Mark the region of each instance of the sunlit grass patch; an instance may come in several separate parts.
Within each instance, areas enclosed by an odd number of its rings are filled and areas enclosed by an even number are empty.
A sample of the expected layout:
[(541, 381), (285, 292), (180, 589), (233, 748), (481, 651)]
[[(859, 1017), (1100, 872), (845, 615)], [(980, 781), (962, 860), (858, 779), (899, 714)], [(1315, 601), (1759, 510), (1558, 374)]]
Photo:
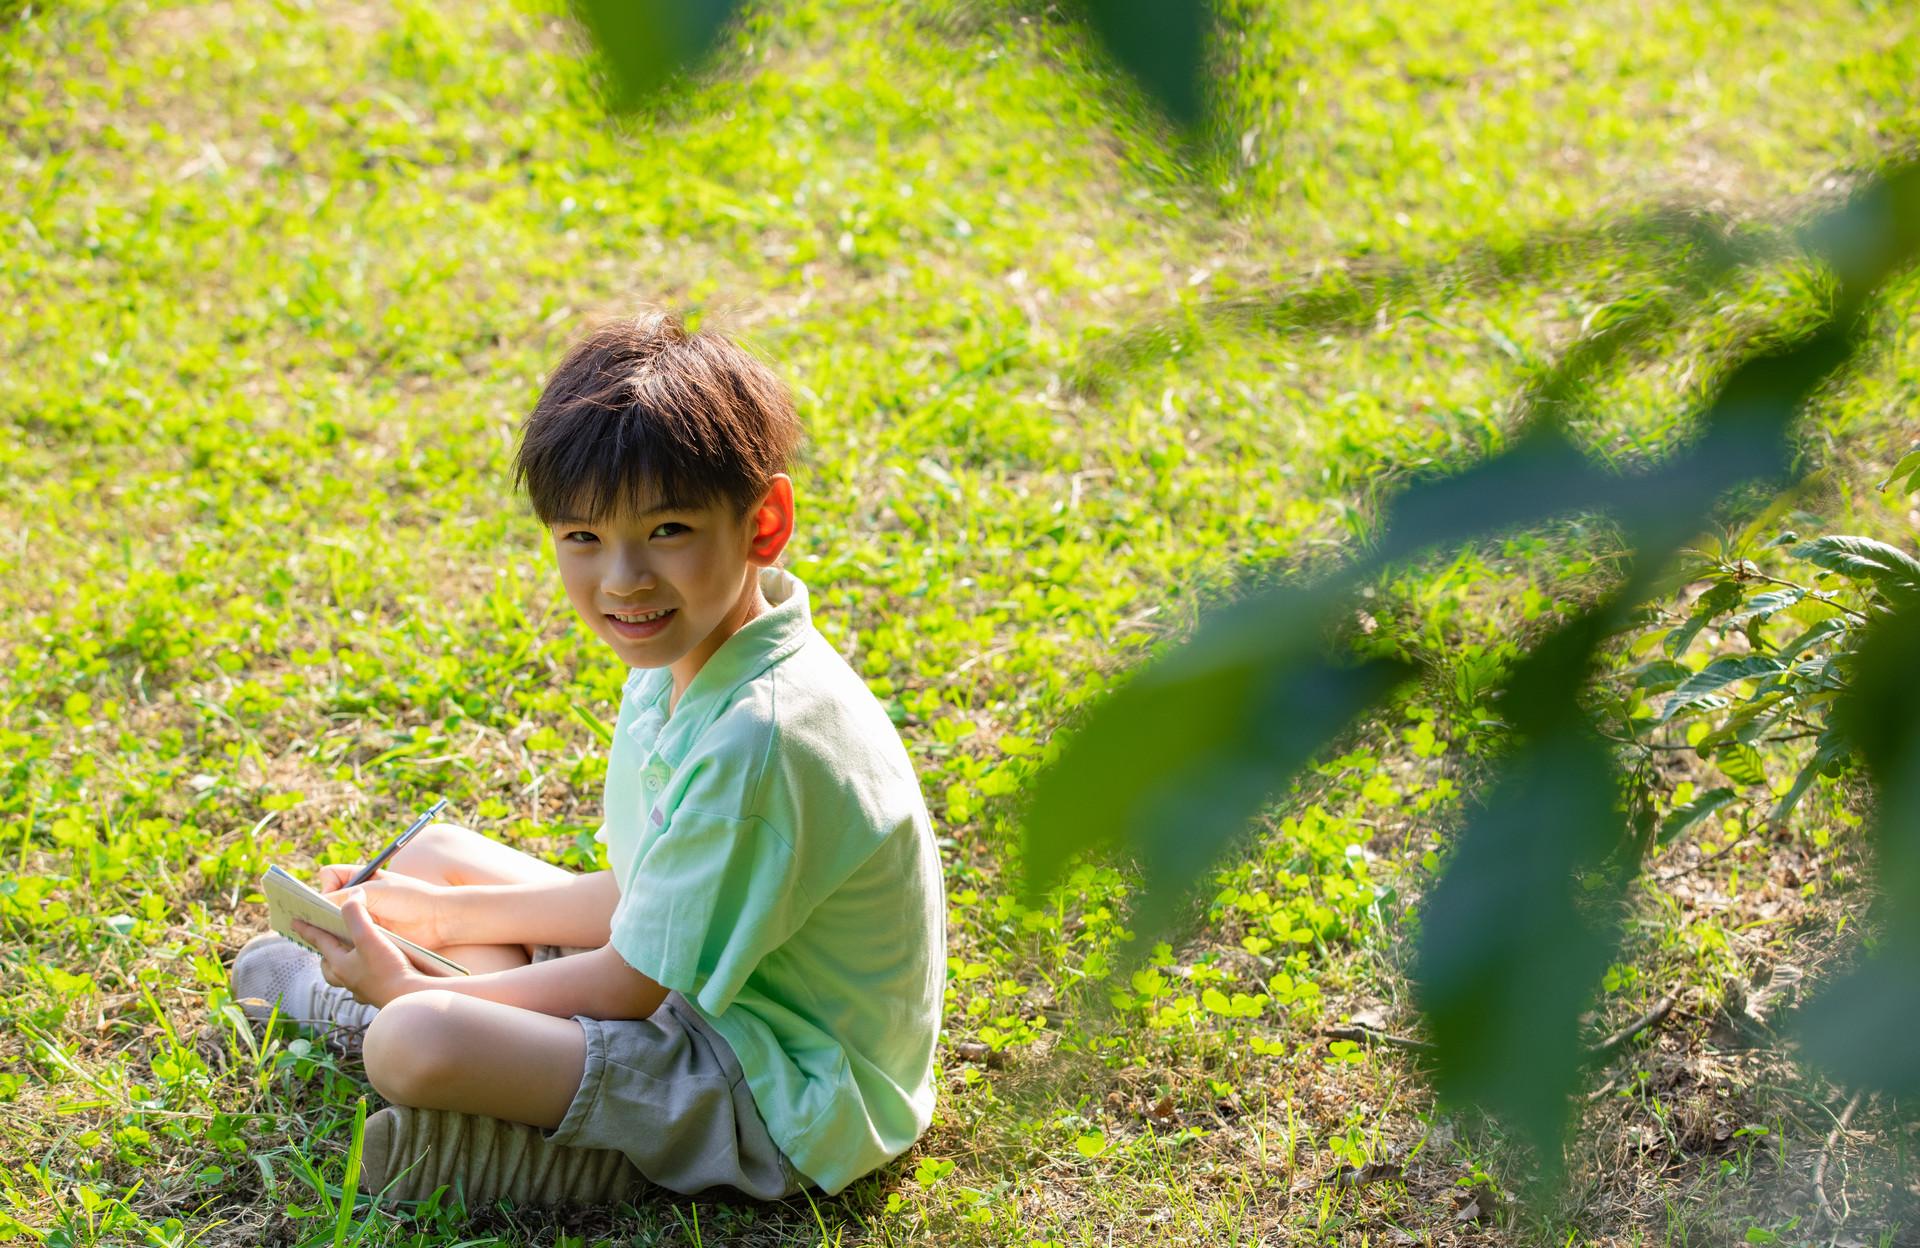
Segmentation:
[[(1439, 1118), (1404, 1056), (1323, 1034), (1358, 1012), (1409, 1027), (1397, 953), (1481, 757), (1502, 744), (1494, 687), (1517, 645), (1606, 577), (1608, 533), (1581, 524), (1492, 544), (1381, 584), (1360, 626), (1423, 665), (1420, 685), (1317, 770), (1190, 902), (1179, 941), (1148, 951), (1130, 938), (1128, 864), (1088, 862), (1041, 907), (1015, 900), (1018, 803), (1063, 727), (1253, 568), (1324, 566), (1364, 533), (1380, 490), (1500, 445), (1547, 363), (1582, 333), (1657, 299), (1645, 254), (1600, 246), (1533, 280), (1485, 278), (1477, 257), (1692, 198), (1739, 225), (1800, 202), (1912, 130), (1915, 19), (1898, 6), (1811, 3), (1740, 14), (1607, 4), (1485, 15), (1426, 4), (1348, 10), (1229, 6), (1232, 133), (1189, 170), (1057, 14), (1018, 4), (827, 5), (760, 6), (714, 68), (635, 120), (608, 123), (558, 6), (58, 4), (0, 22), (0, 421), (0, 911), (8, 992), (0, 1012), (0, 1237), (75, 1244), (333, 1241), (362, 1074), (290, 1028), (260, 1039), (235, 1016), (225, 966), (265, 917), (251, 885), (262, 868), (358, 853), (431, 795), (449, 796), (465, 822), (574, 868), (588, 867), (619, 667), (573, 627), (534, 528), (505, 488), (513, 428), (584, 315), (644, 297), (740, 331), (792, 381), (810, 432), (791, 567), (815, 589), (819, 623), (901, 725), (944, 839), (953, 943), (940, 1117), (908, 1157), (820, 1206), (669, 1202), (582, 1218), (437, 1208), (408, 1223), (348, 1206), (345, 1225), (369, 1242), (453, 1245), (467, 1239), (764, 1243), (1305, 1242), (1455, 1227), (1473, 1191), (1523, 1165), (1492, 1133)], [(1622, 460), (1659, 453), (1733, 336), (1803, 311), (1816, 294), (1761, 263), (1581, 399), (1581, 435)], [(1612, 1021), (1676, 976), (1708, 1010), (1726, 977), (1784, 949), (1706, 872), (1707, 905), (1647, 901), (1643, 926), (1600, 1006)], [(1909, 514), (1870, 494), (1914, 385), (1911, 352), (1890, 349), (1830, 403), (1806, 453), (1834, 467), (1827, 507), (1887, 530)], [(1716, 1141), (1709, 1113), (1706, 1146), (1676, 1127), (1673, 1157), (1752, 1157), (1757, 1192), (1789, 1127)], [(1850, 868), (1843, 807), (1823, 808), (1810, 868), (1839, 885)], [(1644, 1128), (1674, 1119), (1661, 1090), (1620, 1076)], [(1735, 1189), (1712, 1161), (1688, 1201)], [(1636, 1222), (1572, 1209), (1597, 1236)], [(1291, 316), (1316, 291), (1340, 316)], [(1401, 263), (1421, 281), (1366, 285)], [(1522, 1237), (1504, 1196), (1488, 1219)]]

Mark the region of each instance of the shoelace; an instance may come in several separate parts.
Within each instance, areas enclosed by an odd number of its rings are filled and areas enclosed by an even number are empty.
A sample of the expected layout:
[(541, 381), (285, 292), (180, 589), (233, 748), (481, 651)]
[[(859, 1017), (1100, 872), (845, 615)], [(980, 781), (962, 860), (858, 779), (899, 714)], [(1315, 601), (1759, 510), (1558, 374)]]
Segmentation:
[(310, 1018), (317, 1020), (332, 1022), (336, 1025), (363, 1027), (367, 1021), (362, 1017), (370, 1008), (357, 1001), (349, 990), (328, 984), (322, 979), (316, 979), (309, 992)]

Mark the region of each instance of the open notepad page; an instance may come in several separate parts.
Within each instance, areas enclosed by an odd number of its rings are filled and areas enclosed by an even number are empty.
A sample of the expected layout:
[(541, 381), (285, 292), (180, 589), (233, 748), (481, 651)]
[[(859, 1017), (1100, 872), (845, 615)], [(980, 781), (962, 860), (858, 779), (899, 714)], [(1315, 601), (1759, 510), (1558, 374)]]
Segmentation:
[[(343, 913), (332, 901), (277, 866), (272, 866), (261, 878), (261, 887), (269, 906), (271, 928), (310, 950), (314, 947), (294, 931), (293, 922), (297, 918), (349, 942), (350, 936)], [(465, 967), (384, 928), (379, 929), (404, 950), (424, 973), (446, 976), (470, 974)]]

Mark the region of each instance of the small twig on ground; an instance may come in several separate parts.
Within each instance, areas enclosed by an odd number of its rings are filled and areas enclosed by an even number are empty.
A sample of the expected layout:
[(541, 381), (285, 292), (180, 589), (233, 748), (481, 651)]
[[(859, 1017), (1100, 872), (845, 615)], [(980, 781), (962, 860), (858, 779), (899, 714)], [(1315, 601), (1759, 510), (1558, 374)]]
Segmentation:
[(1814, 1193), (1818, 1207), (1830, 1226), (1838, 1227), (1844, 1218), (1835, 1209), (1828, 1197), (1825, 1184), (1827, 1169), (1839, 1140), (1862, 1101), (1866, 1093), (1856, 1091), (1849, 1100), (1826, 1139), (1814, 1170), (1813, 1177)]
[[(1434, 1043), (1352, 1023), (1322, 1027), (1319, 1034), (1326, 1039), (1372, 1043), (1419, 1053), (1432, 1053), (1436, 1047)], [(1671, 1012), (1678, 999), (1670, 993), (1627, 1026), (1589, 1049), (1589, 1059), (1598, 1060), (1609, 1057), (1641, 1031), (1658, 1024)]]
[(1435, 1046), (1430, 1042), (1386, 1032), (1360, 1025), (1335, 1025), (1322, 1028), (1320, 1033), (1329, 1040), (1345, 1040), (1374, 1043), (1415, 1052), (1432, 1052)]
[(1636, 1034), (1659, 1024), (1670, 1014), (1677, 1002), (1677, 995), (1667, 993), (1645, 1012), (1624, 1027), (1589, 1049), (1589, 1057), (1596, 1062), (1609, 1059), (1629, 1042)]
[(1016, 643), (1007, 643), (987, 650), (977, 654), (959, 663), (952, 670), (949, 676), (958, 676), (978, 664), (986, 660), (1009, 652), (1016, 648)]
[(1648, 741), (1634, 738), (1616, 736), (1596, 729), (1597, 735), (1616, 744), (1634, 746), (1653, 751), (1680, 752), (1694, 752), (1696, 747), (1690, 745)]

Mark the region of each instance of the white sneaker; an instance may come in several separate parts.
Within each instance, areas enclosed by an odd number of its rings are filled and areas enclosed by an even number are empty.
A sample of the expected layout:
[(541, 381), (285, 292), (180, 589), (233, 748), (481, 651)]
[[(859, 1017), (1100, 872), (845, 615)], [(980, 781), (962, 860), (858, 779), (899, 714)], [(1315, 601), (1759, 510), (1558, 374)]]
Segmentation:
[(251, 939), (235, 958), (229, 978), (237, 1002), (249, 1018), (264, 1023), (272, 1016), (277, 1002), (280, 1017), (319, 1030), (328, 1048), (343, 1056), (359, 1055), (365, 1031), (377, 1012), (377, 1007), (357, 1002), (349, 991), (325, 983), (319, 956), (278, 933), (266, 932)]

